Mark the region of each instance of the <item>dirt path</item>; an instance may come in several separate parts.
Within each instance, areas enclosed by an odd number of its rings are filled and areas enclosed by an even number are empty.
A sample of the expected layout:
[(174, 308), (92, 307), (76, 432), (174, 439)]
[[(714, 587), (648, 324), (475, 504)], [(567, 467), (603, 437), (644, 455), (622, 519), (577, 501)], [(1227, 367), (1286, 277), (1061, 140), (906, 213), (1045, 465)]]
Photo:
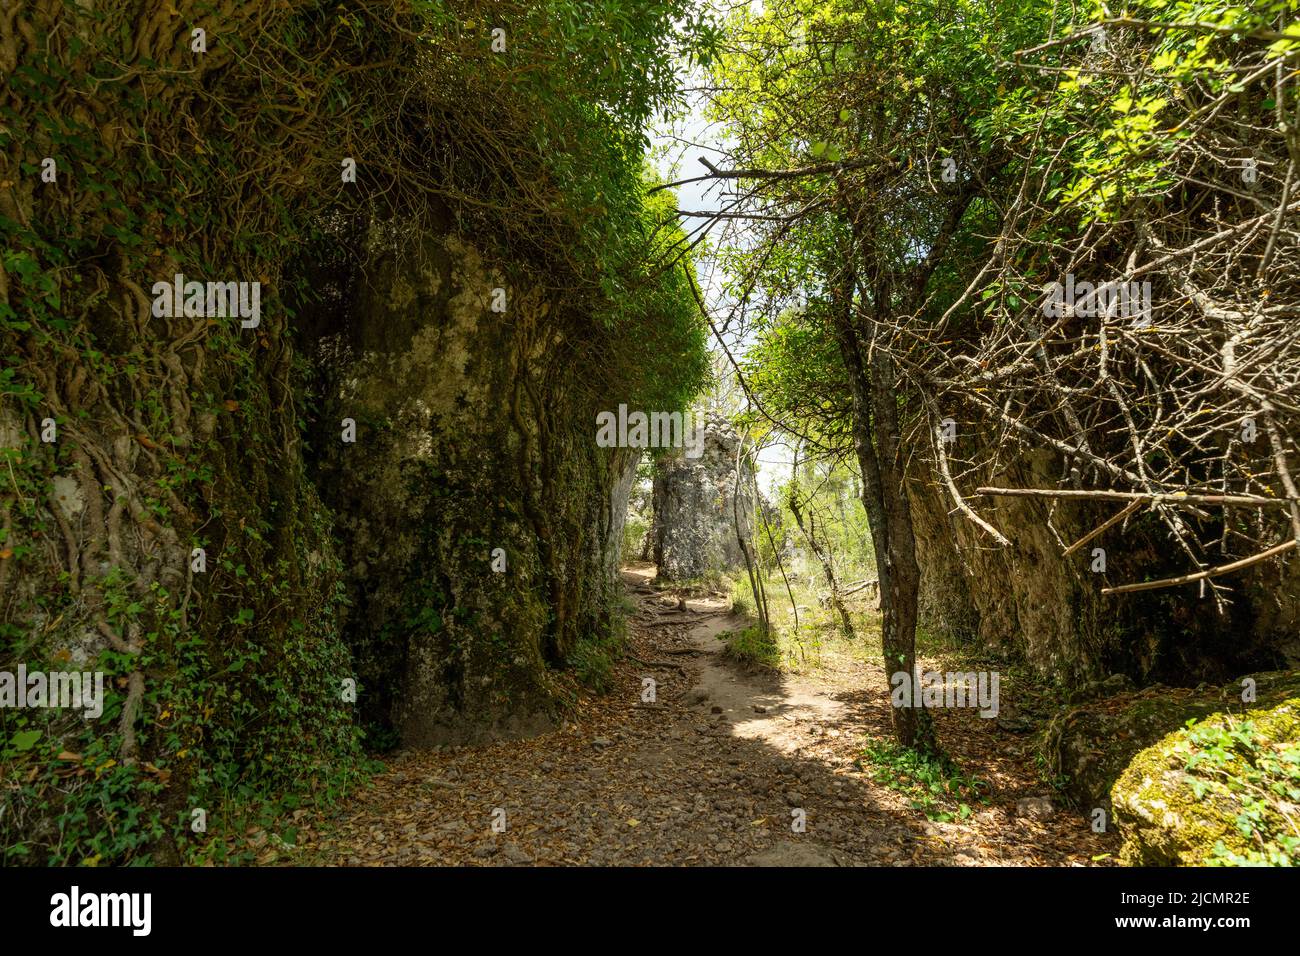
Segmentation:
[[(964, 823), (932, 823), (901, 794), (874, 780), (857, 763), (866, 736), (886, 734), (888, 715), (882, 675), (860, 661), (816, 673), (817, 680), (740, 669), (724, 656), (718, 635), (741, 625), (720, 599), (661, 594), (647, 586), (652, 568), (623, 573), (636, 604), (628, 656), (618, 667), (612, 692), (583, 702), (574, 721), (542, 738), (393, 756), (384, 773), (339, 816), (310, 827), (291, 862), (352, 865), (571, 864), (608, 865), (856, 865), (1087, 864), (1092, 856), (1115, 852), (1114, 838), (1092, 834), (1082, 816), (1059, 811), (1043, 820), (1016, 814), (1017, 799), (1045, 792), (1027, 755), (970, 712), (947, 717), (939, 732), (964, 765), (975, 765), (992, 786), (989, 804)], [(655, 680), (655, 702), (642, 701), (645, 677)], [(505, 832), (492, 832), (504, 811)], [(791, 829), (802, 816), (805, 832)]]

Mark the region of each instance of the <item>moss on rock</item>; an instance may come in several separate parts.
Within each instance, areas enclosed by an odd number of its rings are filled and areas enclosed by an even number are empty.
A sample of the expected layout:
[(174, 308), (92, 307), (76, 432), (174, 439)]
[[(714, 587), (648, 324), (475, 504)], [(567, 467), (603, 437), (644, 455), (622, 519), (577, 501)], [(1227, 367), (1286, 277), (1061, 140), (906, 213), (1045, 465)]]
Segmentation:
[[(1300, 698), (1298, 694), (1271, 708), (1244, 713), (1218, 712), (1172, 733), (1136, 756), (1111, 790), (1115, 819), (1125, 836), (1120, 861), (1130, 865), (1294, 865), (1300, 855)], [(1292, 684), (1300, 684), (1300, 675), (1292, 674)]]
[[(1108, 804), (1112, 787), (1136, 754), (1192, 720), (1227, 710), (1235, 700), (1239, 710), (1243, 678), (1218, 688), (1174, 688), (1157, 685), (1137, 691), (1109, 696), (1064, 709), (1048, 726), (1041, 744), (1048, 769), (1069, 802), (1085, 810)], [(1256, 703), (1247, 706), (1252, 709), (1271, 706), (1300, 695), (1300, 672), (1280, 671), (1249, 675), (1255, 683)]]

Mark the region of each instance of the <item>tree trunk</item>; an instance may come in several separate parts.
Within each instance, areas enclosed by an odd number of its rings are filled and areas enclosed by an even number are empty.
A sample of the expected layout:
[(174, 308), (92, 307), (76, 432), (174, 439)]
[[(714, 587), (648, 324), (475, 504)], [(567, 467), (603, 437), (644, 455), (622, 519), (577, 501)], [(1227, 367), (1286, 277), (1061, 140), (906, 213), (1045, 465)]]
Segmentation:
[(833, 609), (840, 618), (843, 634), (850, 640), (855, 639), (855, 632), (850, 615), (844, 602), (841, 588), (832, 563), (829, 548), (824, 548), (817, 538), (814, 514), (810, 511), (806, 525), (800, 508), (796, 489), (792, 489), (788, 504), (796, 522), (821, 566), (830, 591), (829, 601)]
[[(896, 390), (898, 384), (893, 362), (882, 348), (873, 350), (869, 366), (864, 360), (860, 340), (853, 317), (853, 294), (857, 277), (851, 268), (840, 288), (832, 295), (832, 317), (851, 391), (853, 440), (863, 480), (862, 499), (872, 533), (879, 579), (883, 653), (888, 678), (900, 671), (909, 675), (916, 690), (915, 634), (918, 608), (919, 576), (910, 508), (903, 482)], [(912, 693), (912, 707), (894, 707), (891, 712), (894, 736), (901, 745), (921, 750), (937, 750), (931, 718), (921, 706), (918, 694)]]

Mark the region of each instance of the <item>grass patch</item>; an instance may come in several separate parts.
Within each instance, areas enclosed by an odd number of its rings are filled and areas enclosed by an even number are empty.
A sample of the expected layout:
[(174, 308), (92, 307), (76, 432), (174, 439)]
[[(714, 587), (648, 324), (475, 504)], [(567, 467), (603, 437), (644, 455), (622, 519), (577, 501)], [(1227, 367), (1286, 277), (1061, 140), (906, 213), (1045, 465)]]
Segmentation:
[(779, 668), (782, 658), (781, 650), (772, 634), (764, 632), (760, 625), (756, 623), (748, 626), (739, 631), (730, 632), (727, 637), (727, 645), (724, 651), (725, 656), (743, 663), (770, 668)]
[(623, 643), (607, 637), (603, 639), (590, 639), (579, 642), (568, 657), (566, 662), (579, 684), (601, 695), (608, 691), (612, 683), (614, 665), (621, 653)]
[[(834, 610), (821, 604), (824, 586), (815, 581), (792, 576), (789, 591), (781, 576), (766, 581), (767, 603), (770, 616), (770, 634), (766, 643), (759, 642), (756, 635), (736, 635), (733, 656), (742, 659), (754, 659), (769, 666), (794, 672), (815, 670), (823, 665), (828, 657), (847, 657), (866, 662), (878, 661), (880, 656), (880, 620), (878, 612), (870, 609), (864, 599), (849, 601), (849, 608), (856, 636), (851, 641), (843, 632), (840, 619)], [(755, 617), (755, 602), (748, 577), (742, 572), (730, 580), (729, 587), (733, 613)]]

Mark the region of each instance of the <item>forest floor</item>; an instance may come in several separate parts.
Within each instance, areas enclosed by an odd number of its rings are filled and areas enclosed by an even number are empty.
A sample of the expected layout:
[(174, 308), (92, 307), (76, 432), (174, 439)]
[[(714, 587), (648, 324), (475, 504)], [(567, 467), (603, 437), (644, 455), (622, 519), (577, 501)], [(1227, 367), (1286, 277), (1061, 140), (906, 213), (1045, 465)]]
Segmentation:
[[(272, 854), (273, 862), (330, 865), (1088, 865), (1113, 862), (1119, 844), (1114, 834), (1095, 834), (1082, 814), (1028, 798), (1051, 796), (1036, 770), (1031, 737), (1009, 722), (981, 718), (976, 710), (938, 712), (939, 740), (962, 768), (988, 785), (961, 820), (915, 808), (914, 796), (882, 782), (880, 767), (862, 759), (867, 743), (889, 735), (889, 701), (882, 666), (851, 655), (823, 653), (816, 669), (796, 674), (742, 666), (726, 656), (719, 636), (746, 625), (719, 595), (689, 595), (650, 587), (654, 567), (636, 566), (623, 572), (636, 607), (629, 622), (630, 648), (615, 670), (610, 692), (585, 699), (563, 728), (533, 739), (392, 755), (371, 786), (326, 820), (306, 821), (296, 848)], [(655, 680), (655, 702), (642, 701), (645, 677)]]

